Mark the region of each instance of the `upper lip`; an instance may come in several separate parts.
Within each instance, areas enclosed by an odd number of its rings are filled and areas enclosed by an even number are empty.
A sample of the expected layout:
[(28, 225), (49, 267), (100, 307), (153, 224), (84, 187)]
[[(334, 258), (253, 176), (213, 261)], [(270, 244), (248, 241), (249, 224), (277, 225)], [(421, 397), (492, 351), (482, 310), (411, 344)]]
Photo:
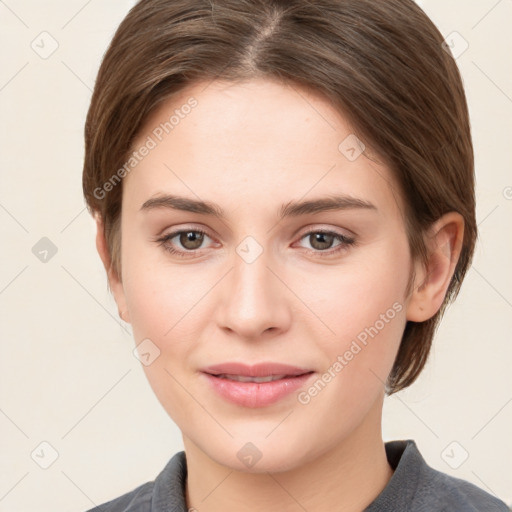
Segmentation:
[(236, 362), (228, 362), (209, 366), (200, 370), (206, 373), (213, 375), (218, 375), (222, 374), (255, 377), (262, 377), (278, 375), (295, 376), (312, 372), (312, 370), (274, 362), (265, 362), (253, 365), (248, 365)]

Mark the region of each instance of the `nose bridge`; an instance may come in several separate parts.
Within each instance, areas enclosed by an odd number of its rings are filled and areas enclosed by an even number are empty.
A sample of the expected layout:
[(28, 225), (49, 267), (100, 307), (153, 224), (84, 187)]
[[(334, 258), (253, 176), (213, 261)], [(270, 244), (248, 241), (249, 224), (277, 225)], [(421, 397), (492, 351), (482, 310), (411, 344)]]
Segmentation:
[(282, 285), (271, 269), (273, 265), (270, 248), (265, 247), (253, 236), (246, 236), (238, 245), (233, 256), (233, 267), (226, 292), (223, 296), (224, 301), (221, 307), (223, 327), (227, 327), (245, 337), (256, 337), (269, 328), (283, 327), (283, 323), (287, 318)]
[(275, 277), (268, 267), (271, 265), (270, 251), (269, 248), (265, 248), (252, 236), (247, 236), (235, 249), (233, 278), (233, 291), (238, 303), (250, 309), (263, 306), (257, 302), (263, 299), (267, 305), (272, 295), (271, 290), (275, 291)]

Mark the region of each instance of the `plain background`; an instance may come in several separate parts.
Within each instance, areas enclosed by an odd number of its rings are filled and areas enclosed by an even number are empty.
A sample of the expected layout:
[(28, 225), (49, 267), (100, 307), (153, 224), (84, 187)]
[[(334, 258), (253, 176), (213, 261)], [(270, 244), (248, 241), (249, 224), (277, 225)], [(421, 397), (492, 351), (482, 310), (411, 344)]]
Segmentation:
[[(0, 267), (1, 357), (0, 431), (2, 444), (0, 494), (0, 511), (81, 511), (118, 496), (155, 477), (174, 453), (183, 449), (180, 431), (157, 401), (133, 352), (134, 345), (129, 326), (118, 321), (117, 308), (106, 287), (106, 278), (94, 244), (95, 228), (82, 199), (83, 125), (99, 63), (115, 30), (134, 1), (106, 0), (8, 0), (0, 1), (2, 64), (0, 68), (1, 163), (0, 212), (3, 263)], [(428, 366), (414, 386), (385, 400), (383, 439), (415, 439), (427, 462), (439, 470), (472, 482), (512, 504), (512, 339), (512, 172), (512, 69), (511, 0), (423, 0), (422, 7), (460, 53), (456, 60), (462, 72), (470, 108), (476, 156), (478, 218), (480, 234), (473, 267), (468, 273), (457, 302), (449, 308), (437, 336)]]

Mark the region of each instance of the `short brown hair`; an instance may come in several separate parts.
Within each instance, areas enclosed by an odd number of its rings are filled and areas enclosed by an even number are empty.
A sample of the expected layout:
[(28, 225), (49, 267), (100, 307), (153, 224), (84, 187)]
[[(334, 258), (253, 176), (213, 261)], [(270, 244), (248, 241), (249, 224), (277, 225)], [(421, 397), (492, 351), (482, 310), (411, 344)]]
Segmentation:
[(196, 81), (219, 79), (235, 82), (260, 77), (296, 84), (319, 93), (348, 118), (359, 137), (377, 153), (396, 176), (405, 203), (405, 220), (411, 255), (426, 261), (425, 232), (432, 223), (449, 211), (460, 212), (465, 222), (461, 254), (442, 306), (435, 316), (424, 322), (407, 322), (396, 359), (387, 383), (387, 393), (391, 394), (410, 385), (416, 379), (426, 363), (435, 330), (448, 302), (455, 298), (471, 261), (477, 236), (474, 189), (474, 159), (467, 105), (461, 78), (455, 61), (443, 45), (443, 37), (423, 11), (411, 0), (142, 0), (133, 7), (117, 30), (100, 66), (85, 126), (85, 158), (83, 174), (83, 191), (90, 212), (102, 217), (113, 270), (120, 277), (120, 229), (122, 185), (109, 187), (108, 194), (98, 192), (124, 164), (134, 139), (149, 114), (157, 105)]

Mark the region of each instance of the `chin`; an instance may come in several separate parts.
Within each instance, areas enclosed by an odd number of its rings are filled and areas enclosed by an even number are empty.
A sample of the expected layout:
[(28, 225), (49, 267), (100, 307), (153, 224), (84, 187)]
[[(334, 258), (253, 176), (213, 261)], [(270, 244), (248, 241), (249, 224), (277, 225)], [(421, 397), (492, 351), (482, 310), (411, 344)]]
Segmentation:
[[(278, 437), (271, 441), (263, 436), (258, 438), (247, 436), (247, 441), (239, 442), (239, 437), (216, 447), (208, 446), (204, 453), (214, 461), (234, 471), (255, 474), (287, 472), (302, 465), (307, 461), (308, 455), (304, 448), (307, 444), (308, 439), (292, 441), (288, 435), (285, 440)], [(296, 448), (301, 445), (301, 449)], [(310, 459), (313, 454), (309, 454)]]

